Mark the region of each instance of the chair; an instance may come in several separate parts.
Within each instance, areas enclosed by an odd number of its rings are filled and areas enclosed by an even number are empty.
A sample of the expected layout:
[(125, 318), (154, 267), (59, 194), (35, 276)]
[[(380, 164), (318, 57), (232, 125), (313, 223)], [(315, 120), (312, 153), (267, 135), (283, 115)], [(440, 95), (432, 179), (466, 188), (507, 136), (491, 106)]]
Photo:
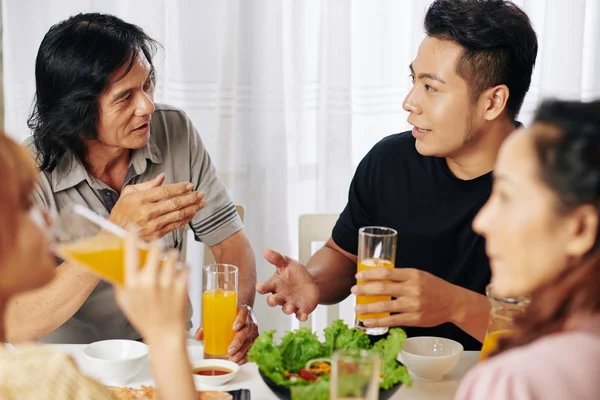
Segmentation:
[(339, 214), (306, 214), (299, 217), (299, 261), (305, 265), (314, 253), (313, 248), (315, 243), (319, 244), (320, 243), (324, 244), (331, 236), (333, 228), (339, 217)]
[[(313, 254), (321, 248), (330, 237), (334, 226), (338, 219), (339, 214), (306, 214), (299, 217), (299, 261), (305, 265)], [(321, 334), (323, 329), (337, 319), (342, 319), (351, 326), (354, 322), (354, 295), (350, 295), (349, 297), (340, 303), (328, 306), (322, 305), (317, 306), (317, 309), (311, 314), (306, 322), (300, 322), (294, 316), (292, 319), (292, 330), (302, 326), (311, 328), (312, 330)]]
[[(187, 246), (189, 229), (189, 225), (187, 225), (183, 236), (183, 240), (181, 254), (180, 258), (182, 262), (186, 262), (187, 252)], [(209, 247), (205, 245), (203, 247), (203, 266), (215, 263), (214, 257)], [(244, 222), (245, 212), (245, 206), (240, 204), (236, 204), (235, 206), (238, 213), (243, 223)]]

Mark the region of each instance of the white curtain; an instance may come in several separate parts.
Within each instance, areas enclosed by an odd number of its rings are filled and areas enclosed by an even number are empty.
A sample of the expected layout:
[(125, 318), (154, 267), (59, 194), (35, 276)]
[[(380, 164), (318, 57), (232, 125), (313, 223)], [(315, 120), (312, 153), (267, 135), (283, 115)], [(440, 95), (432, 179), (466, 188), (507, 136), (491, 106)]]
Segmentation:
[[(246, 227), (257, 256), (258, 278), (264, 280), (272, 273), (272, 267), (261, 259), (262, 248), (272, 247), (292, 255), (297, 255), (297, 222), (299, 214), (319, 212), (340, 212), (345, 204), (349, 182), (356, 166), (364, 154), (381, 138), (408, 128), (401, 103), (409, 88), (408, 67), (423, 36), (423, 17), (429, 0), (96, 0), (3, 0), (5, 105), (5, 129), (21, 140), (29, 134), (26, 123), (34, 92), (34, 60), (40, 42), (51, 25), (79, 12), (107, 12), (141, 26), (165, 47), (156, 60), (158, 79), (156, 100), (185, 109), (195, 123), (235, 201), (246, 206)], [(516, 2), (530, 15), (539, 37), (540, 49), (531, 90), (526, 100), (520, 119), (527, 124), (538, 101), (547, 96), (588, 99), (600, 96), (600, 8), (597, 0), (521, 0)], [(289, 319), (278, 310), (269, 310), (260, 296), (256, 303), (262, 328), (289, 329)], [(200, 253), (192, 248), (192, 264), (200, 265)], [(197, 276), (192, 286), (192, 297), (199, 300)]]

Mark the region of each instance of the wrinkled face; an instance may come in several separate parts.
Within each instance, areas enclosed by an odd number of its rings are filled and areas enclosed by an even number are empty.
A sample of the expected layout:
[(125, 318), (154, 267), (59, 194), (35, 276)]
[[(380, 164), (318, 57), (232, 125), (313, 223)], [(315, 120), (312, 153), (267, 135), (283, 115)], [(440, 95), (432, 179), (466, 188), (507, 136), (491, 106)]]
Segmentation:
[(596, 228), (592, 226), (593, 237), (584, 244), (580, 245), (585, 229), (581, 228), (581, 212), (559, 212), (559, 197), (540, 178), (540, 166), (534, 143), (536, 135), (542, 134), (543, 128), (534, 124), (530, 131), (519, 130), (507, 139), (501, 148), (494, 173), (495, 180), (491, 197), (472, 223), (475, 230), (486, 238), (486, 250), (489, 257), (492, 271), (492, 282), (495, 294), (502, 297), (516, 297), (529, 294), (541, 285), (555, 278), (569, 266), (570, 261), (587, 253), (592, 248)]
[(97, 141), (108, 146), (125, 149), (137, 149), (146, 145), (149, 138), (151, 116), (154, 111), (154, 87), (151, 77), (151, 67), (143, 53), (139, 52), (134, 58), (131, 70), (123, 77), (129, 66), (128, 62), (112, 74), (108, 87), (99, 99), (99, 116)]
[(0, 292), (4, 295), (12, 295), (26, 291), (36, 289), (48, 283), (53, 279), (55, 272), (56, 260), (50, 249), (49, 219), (43, 210), (37, 206), (23, 205), (22, 209), (16, 211), (18, 214), (15, 227), (4, 227), (14, 232), (14, 241), (10, 250), (0, 258)]
[(479, 127), (476, 103), (469, 88), (468, 83), (455, 71), (462, 52), (462, 47), (455, 42), (448, 40), (442, 40), (432, 37), (426, 37), (421, 44), (416, 57), (412, 64), (410, 72), (413, 86), (403, 103), (403, 108), (410, 113), (408, 121), (413, 127), (413, 135), (416, 139), (416, 149), (422, 155), (444, 157), (452, 156), (474, 140)]

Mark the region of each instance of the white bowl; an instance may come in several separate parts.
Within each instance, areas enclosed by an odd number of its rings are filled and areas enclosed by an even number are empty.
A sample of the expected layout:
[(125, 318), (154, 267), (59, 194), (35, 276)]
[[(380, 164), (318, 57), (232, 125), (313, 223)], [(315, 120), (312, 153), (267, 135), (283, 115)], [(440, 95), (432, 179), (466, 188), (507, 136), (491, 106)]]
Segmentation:
[(450, 339), (435, 337), (413, 337), (406, 340), (404, 344), (403, 349), (398, 355), (398, 359), (409, 371), (417, 379), (428, 381), (439, 381), (447, 374), (453, 370), (459, 360), (464, 348), (460, 343)]
[(204, 367), (219, 367), (226, 368), (232, 371), (231, 373), (222, 375), (210, 376), (200, 375), (194, 374), (193, 376), (194, 382), (197, 387), (202, 385), (213, 386), (221, 386), (234, 379), (240, 370), (240, 366), (232, 361), (216, 359), (204, 359), (192, 363), (192, 368), (194, 369)]
[(124, 386), (134, 377), (138, 374), (147, 361), (149, 352), (148, 346), (141, 342), (129, 340), (106, 340), (89, 344), (83, 349), (82, 368), (106, 385), (117, 386)]

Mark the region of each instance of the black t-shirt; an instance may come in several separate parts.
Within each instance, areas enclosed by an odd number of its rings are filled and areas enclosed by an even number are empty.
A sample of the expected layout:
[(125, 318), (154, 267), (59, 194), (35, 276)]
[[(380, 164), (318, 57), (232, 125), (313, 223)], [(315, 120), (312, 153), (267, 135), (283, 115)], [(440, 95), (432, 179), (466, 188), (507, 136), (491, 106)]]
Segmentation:
[[(348, 204), (342, 213), (333, 230), (332, 237), (336, 244), (349, 253), (357, 254), (358, 230), (365, 226), (383, 226), (395, 229), (398, 233), (396, 267), (416, 268), (428, 272), (449, 282), (482, 294), (491, 277), (489, 261), (485, 253), (484, 239), (473, 231), (471, 225), (475, 216), (488, 199), (492, 186), (492, 173), (468, 181), (460, 180), (451, 173), (444, 158), (422, 156), (415, 149), (415, 140), (409, 131), (387, 137), (377, 143), (359, 164), (350, 187)], [(453, 324), (447, 323), (433, 328), (405, 328), (409, 336), (436, 336), (449, 338), (461, 342), (466, 350), (479, 350), (482, 344)]]

